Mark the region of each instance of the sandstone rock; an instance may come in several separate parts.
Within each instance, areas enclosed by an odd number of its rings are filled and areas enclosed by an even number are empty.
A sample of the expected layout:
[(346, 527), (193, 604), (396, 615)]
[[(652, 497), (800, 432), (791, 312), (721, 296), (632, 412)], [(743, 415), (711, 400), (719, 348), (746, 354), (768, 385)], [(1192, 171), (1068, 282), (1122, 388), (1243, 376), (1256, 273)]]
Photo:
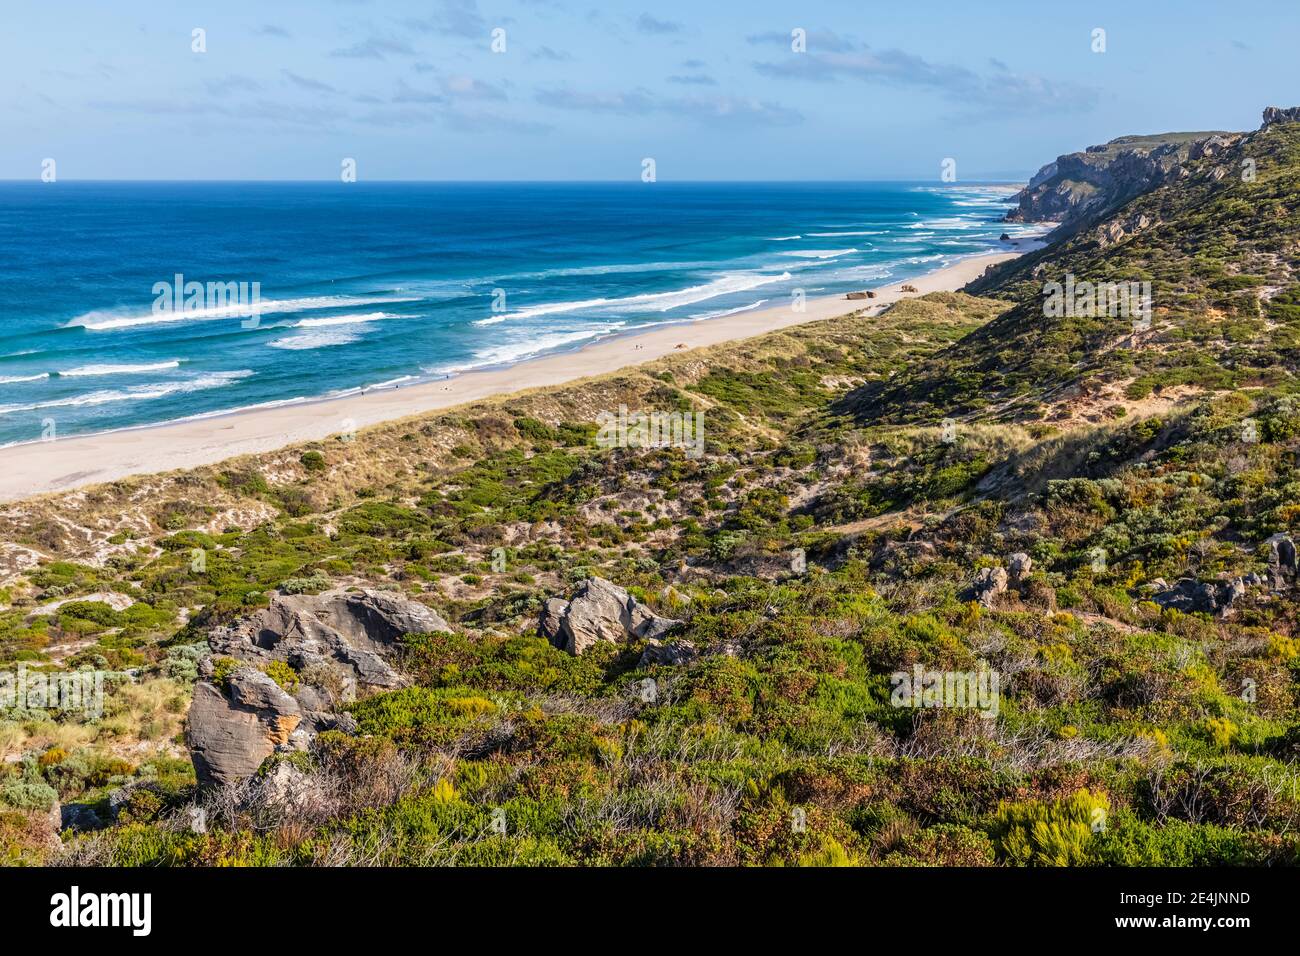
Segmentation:
[(1286, 588), (1296, 577), (1297, 565), (1297, 551), (1293, 539), (1288, 535), (1280, 533), (1272, 536), (1264, 542), (1268, 549), (1268, 564), (1271, 584), (1274, 589)]
[(391, 592), (337, 589), (316, 595), (274, 595), (269, 607), (229, 627), (215, 629), (209, 636), (209, 645), (214, 653), (254, 662), (283, 661), (300, 670), (315, 665), (341, 664), (361, 686), (392, 688), (405, 684), (405, 678), (387, 662), (386, 656), (403, 635), (452, 630), (449, 624), (430, 608)]
[[(1007, 221), (1060, 222), (1066, 232), (1094, 223), (1103, 215), (1119, 208), (1135, 197), (1163, 183), (1191, 175), (1183, 162), (1206, 155), (1215, 155), (1239, 141), (1239, 135), (1214, 133), (1197, 140), (1154, 143), (1139, 137), (1122, 137), (1080, 152), (1063, 155), (1041, 169), (1013, 199), (1018, 206), (1005, 217)], [(1119, 241), (1122, 236), (1103, 233), (1100, 238), (1105, 242)]]
[(553, 644), (559, 646), (563, 645), (562, 630), (564, 615), (568, 607), (568, 602), (560, 598), (548, 598), (543, 604), (540, 623), (540, 630), (543, 637)]
[(1201, 582), (1193, 578), (1180, 578), (1172, 587), (1166, 586), (1152, 594), (1150, 599), (1163, 608), (1170, 608), (1189, 613), (1211, 613), (1222, 617), (1232, 612), (1236, 603), (1248, 593), (1249, 588), (1263, 582), (1258, 575), (1249, 575), (1213, 582)]
[(230, 699), (235, 705), (251, 710), (266, 711), (278, 717), (301, 717), (299, 703), (266, 674), (247, 666), (234, 672), (228, 679), (228, 692)]
[(310, 813), (321, 805), (321, 794), (317, 783), (312, 777), (285, 761), (277, 761), (259, 782), (260, 797), (268, 804), (283, 809), (304, 813)]
[(553, 598), (544, 603), (539, 624), (539, 631), (555, 645), (575, 654), (581, 654), (598, 642), (623, 643), (638, 639), (657, 639), (681, 622), (659, 616), (623, 589), (601, 578), (593, 577), (583, 582), (571, 600), (566, 602)]
[(1181, 578), (1171, 587), (1153, 594), (1151, 600), (1163, 608), (1170, 608), (1188, 613), (1211, 613), (1217, 610), (1219, 605), (1216, 588), (1211, 584), (1200, 582), (1193, 578)]
[(1015, 552), (1008, 557), (1008, 569), (1011, 583), (1016, 584), (1022, 583), (1030, 575), (1033, 565), (1032, 557), (1023, 552)]
[(1006, 591), (1008, 582), (1007, 571), (1002, 567), (982, 568), (976, 574), (970, 590), (973, 597), (980, 605), (986, 608), (991, 608), (996, 597)]
[(272, 693), (254, 675), (266, 677), (246, 667), (231, 677), (230, 683), (241, 688), (229, 696), (211, 682), (196, 683), (186, 726), (186, 740), (200, 785), (234, 784), (252, 775), (277, 746), (287, 743), (302, 717), (297, 702), (271, 681), (279, 695)]

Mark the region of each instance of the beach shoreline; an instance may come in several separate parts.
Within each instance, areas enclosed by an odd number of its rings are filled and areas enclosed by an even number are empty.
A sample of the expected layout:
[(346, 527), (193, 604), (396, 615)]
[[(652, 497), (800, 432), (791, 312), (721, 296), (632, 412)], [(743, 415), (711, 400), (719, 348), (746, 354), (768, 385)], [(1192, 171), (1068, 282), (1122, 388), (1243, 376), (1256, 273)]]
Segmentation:
[[(1021, 240), (1012, 250), (966, 257), (916, 278), (874, 288), (875, 299), (848, 300), (843, 293), (806, 299), (802, 312), (788, 304), (685, 323), (672, 323), (604, 337), (573, 351), (546, 354), (507, 366), (470, 370), (447, 378), (397, 387), (214, 414), (190, 419), (0, 448), (0, 503), (141, 475), (206, 466), (243, 455), (262, 453), (417, 415), (534, 388), (555, 386), (636, 366), (686, 350), (754, 337), (776, 330), (858, 312), (871, 316), (903, 297), (937, 291), (955, 291), (977, 278), (990, 266), (1041, 247), (1038, 240)], [(902, 292), (904, 284), (916, 288), (916, 293)]]

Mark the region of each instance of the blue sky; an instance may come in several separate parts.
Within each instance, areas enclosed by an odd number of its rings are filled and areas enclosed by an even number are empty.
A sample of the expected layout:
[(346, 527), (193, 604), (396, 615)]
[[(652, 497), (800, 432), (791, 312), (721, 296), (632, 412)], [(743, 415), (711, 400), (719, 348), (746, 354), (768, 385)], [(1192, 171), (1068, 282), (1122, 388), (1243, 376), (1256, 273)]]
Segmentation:
[[(7, 5), (0, 42), (0, 179), (35, 179), (45, 158), (55, 158), (60, 179), (337, 179), (343, 157), (355, 158), (360, 179), (638, 179), (643, 157), (655, 158), (659, 180), (936, 178), (943, 158), (956, 159), (958, 179), (1020, 177), (1063, 153), (1127, 133), (1256, 127), (1264, 105), (1300, 105), (1294, 47), (1300, 36), (1300, 3), (1288, 2), (1035, 2), (684, 0), (581, 2), (554, 0), (236, 0), (177, 3), (172, 0), (65, 0)], [(806, 30), (807, 51), (791, 51), (793, 29)], [(1093, 29), (1106, 30), (1106, 52), (1093, 53)], [(206, 32), (206, 53), (192, 51), (195, 27)], [(505, 52), (492, 52), (493, 30), (504, 30)]]

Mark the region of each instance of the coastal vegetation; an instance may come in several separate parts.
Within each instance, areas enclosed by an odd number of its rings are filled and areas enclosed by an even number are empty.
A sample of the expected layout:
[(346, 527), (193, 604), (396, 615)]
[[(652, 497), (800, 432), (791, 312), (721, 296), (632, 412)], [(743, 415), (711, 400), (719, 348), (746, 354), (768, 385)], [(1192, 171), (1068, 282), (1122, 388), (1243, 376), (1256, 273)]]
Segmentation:
[[(1296, 864), (1299, 856), (1300, 612), (1293, 536), (1300, 535), (1300, 397), (1297, 392), (1300, 124), (1282, 121), (1208, 154), (1092, 226), (1000, 268), (965, 293), (944, 293), (683, 354), (568, 386), (526, 392), (191, 471), (141, 477), (0, 507), (0, 663), (7, 669), (108, 671), (102, 716), (13, 708), (1, 718), (0, 847), (7, 862), (136, 865), (775, 865), (1148, 866)], [(196, 681), (224, 689), (240, 663), (210, 652), (209, 635), (270, 607), (278, 594), (309, 598), (341, 587), (391, 592), (438, 612), (448, 629), (406, 634), (392, 651), (405, 685), (361, 693), (345, 703), (350, 726), (320, 731), (304, 749), (280, 749), (241, 785), (199, 789), (182, 729)], [(538, 630), (548, 601), (602, 578), (669, 622), (682, 659), (657, 658), (655, 638), (602, 641), (573, 655)], [(1044, 318), (1042, 284), (1065, 275), (1154, 283), (1153, 324), (1139, 333), (1124, 316)], [(595, 419), (618, 407), (702, 412), (706, 449), (600, 447)], [(926, 671), (1000, 674), (997, 715), (951, 707), (899, 707), (891, 699), (891, 674)], [(312, 676), (275, 660), (260, 670), (288, 695)]]

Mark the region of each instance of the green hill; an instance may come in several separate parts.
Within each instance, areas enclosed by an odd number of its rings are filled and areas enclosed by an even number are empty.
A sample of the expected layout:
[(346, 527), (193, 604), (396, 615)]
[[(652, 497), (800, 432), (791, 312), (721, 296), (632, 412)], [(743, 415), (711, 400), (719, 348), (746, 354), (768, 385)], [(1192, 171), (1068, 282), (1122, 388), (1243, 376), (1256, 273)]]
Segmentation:
[[(1300, 566), (1300, 399), (1295, 395), (1300, 127), (1284, 115), (1260, 131), (1179, 164), (1181, 172), (1050, 247), (999, 268), (966, 291), (907, 299), (877, 316), (853, 315), (670, 357), (617, 374), (483, 402), (202, 469), (133, 479), (0, 509), (0, 663), (49, 675), (108, 670), (105, 714), (90, 720), (45, 707), (0, 713), (0, 850), (9, 862), (102, 865), (1294, 865), (1300, 861)], [(704, 415), (703, 449), (602, 445), (599, 422), (619, 407)], [(200, 790), (182, 724), (203, 720), (267, 746), (236, 785)], [(1046, 285), (1151, 282), (1150, 329), (1123, 315), (1044, 314)], [(421, 608), (439, 629), (348, 636), (350, 624), (303, 611), (324, 591)]]
[[(971, 293), (996, 296), (1010, 303), (1008, 311), (966, 339), (887, 384), (865, 388), (845, 404), (865, 417), (915, 421), (976, 415), (1023, 422), (1050, 419), (1059, 403), (1115, 386), (1131, 400), (1176, 387), (1202, 389), (1285, 386), (1296, 370), (1300, 292), (1295, 270), (1300, 233), (1300, 123), (1273, 124), (1220, 151), (1187, 161), (1182, 175), (1120, 206), (1113, 214), (1070, 237), (997, 268), (968, 288)], [(1045, 284), (1067, 278), (1096, 283), (1151, 283), (1152, 327), (1135, 335), (1131, 318), (1107, 315), (1044, 316)]]

